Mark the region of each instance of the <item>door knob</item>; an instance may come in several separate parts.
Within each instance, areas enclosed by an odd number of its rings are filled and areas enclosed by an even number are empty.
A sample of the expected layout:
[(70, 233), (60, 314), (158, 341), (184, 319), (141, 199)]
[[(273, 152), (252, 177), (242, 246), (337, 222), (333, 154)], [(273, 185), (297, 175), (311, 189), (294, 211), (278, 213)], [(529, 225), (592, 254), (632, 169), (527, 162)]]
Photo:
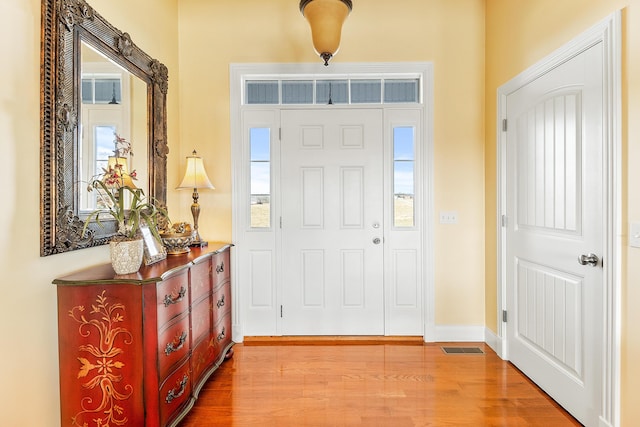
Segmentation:
[(381, 239), (377, 237), (372, 240), (375, 245), (380, 244), (381, 240)]
[(584, 254), (579, 256), (578, 258), (578, 262), (582, 265), (589, 265), (593, 267), (597, 266), (599, 264), (599, 260), (598, 256), (592, 253), (590, 253), (586, 255)]

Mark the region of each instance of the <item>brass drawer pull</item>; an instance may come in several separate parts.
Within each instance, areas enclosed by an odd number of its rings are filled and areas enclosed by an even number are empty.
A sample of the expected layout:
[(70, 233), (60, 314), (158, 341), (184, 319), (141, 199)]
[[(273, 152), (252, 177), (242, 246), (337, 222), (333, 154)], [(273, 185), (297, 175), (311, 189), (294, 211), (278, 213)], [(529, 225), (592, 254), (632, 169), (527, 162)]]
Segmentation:
[(226, 333), (225, 327), (223, 327), (221, 332), (217, 337), (217, 341), (221, 341), (226, 338)]
[(183, 299), (186, 294), (186, 287), (182, 286), (179, 291), (177, 297), (173, 297), (173, 294), (165, 295), (164, 300), (164, 306), (167, 307), (173, 304), (175, 304), (179, 302)]
[(182, 379), (178, 383), (177, 381), (177, 387), (179, 387), (179, 389), (177, 392), (175, 388), (170, 390), (167, 395), (165, 399), (166, 403), (171, 403), (174, 399), (178, 398), (185, 392), (187, 383), (188, 381), (188, 376), (185, 374)]
[(168, 356), (172, 353), (181, 349), (186, 341), (187, 336), (187, 332), (182, 332), (182, 333), (178, 338), (176, 343), (176, 340), (172, 341), (174, 342), (167, 343), (165, 350), (165, 355)]
[(219, 274), (223, 272), (224, 272), (224, 263), (223, 261), (220, 263), (221, 264), (216, 266), (216, 273)]
[(219, 300), (217, 302), (217, 307), (220, 308), (224, 306), (225, 304), (225, 298), (224, 293)]

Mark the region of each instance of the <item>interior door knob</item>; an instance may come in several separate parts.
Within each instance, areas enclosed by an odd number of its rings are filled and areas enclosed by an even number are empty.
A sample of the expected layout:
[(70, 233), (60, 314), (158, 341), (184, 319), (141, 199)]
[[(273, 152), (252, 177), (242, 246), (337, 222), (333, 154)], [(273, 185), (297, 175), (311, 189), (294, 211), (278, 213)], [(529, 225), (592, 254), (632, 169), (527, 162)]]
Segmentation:
[(381, 240), (381, 239), (377, 237), (372, 240), (375, 245), (380, 244)]
[(582, 265), (589, 265), (593, 267), (595, 267), (599, 264), (599, 260), (598, 256), (592, 253), (588, 253), (590, 254), (583, 254), (578, 257), (578, 262)]

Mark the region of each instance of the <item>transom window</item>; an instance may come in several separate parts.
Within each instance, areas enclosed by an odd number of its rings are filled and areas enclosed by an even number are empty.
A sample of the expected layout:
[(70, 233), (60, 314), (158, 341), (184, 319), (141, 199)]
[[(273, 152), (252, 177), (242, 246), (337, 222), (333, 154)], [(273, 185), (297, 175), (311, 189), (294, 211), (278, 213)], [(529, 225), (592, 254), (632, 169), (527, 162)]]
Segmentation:
[(338, 79), (298, 79), (294, 80), (266, 79), (246, 80), (244, 102), (250, 105), (298, 105), (321, 104), (374, 104), (405, 103), (416, 104), (420, 103), (420, 78), (364, 78)]
[(122, 104), (122, 93), (121, 76), (119, 75), (114, 76), (106, 75), (83, 74), (81, 90), (83, 104)]

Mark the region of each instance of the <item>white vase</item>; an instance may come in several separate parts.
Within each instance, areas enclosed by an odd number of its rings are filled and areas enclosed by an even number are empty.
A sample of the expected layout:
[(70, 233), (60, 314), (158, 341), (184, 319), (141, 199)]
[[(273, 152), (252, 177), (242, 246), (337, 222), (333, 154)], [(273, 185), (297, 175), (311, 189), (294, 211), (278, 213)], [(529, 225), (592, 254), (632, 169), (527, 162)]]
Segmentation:
[(112, 241), (109, 243), (110, 247), (111, 261), (114, 270), (118, 275), (136, 273), (141, 265), (143, 257), (143, 242), (142, 238), (137, 240), (123, 241)]

